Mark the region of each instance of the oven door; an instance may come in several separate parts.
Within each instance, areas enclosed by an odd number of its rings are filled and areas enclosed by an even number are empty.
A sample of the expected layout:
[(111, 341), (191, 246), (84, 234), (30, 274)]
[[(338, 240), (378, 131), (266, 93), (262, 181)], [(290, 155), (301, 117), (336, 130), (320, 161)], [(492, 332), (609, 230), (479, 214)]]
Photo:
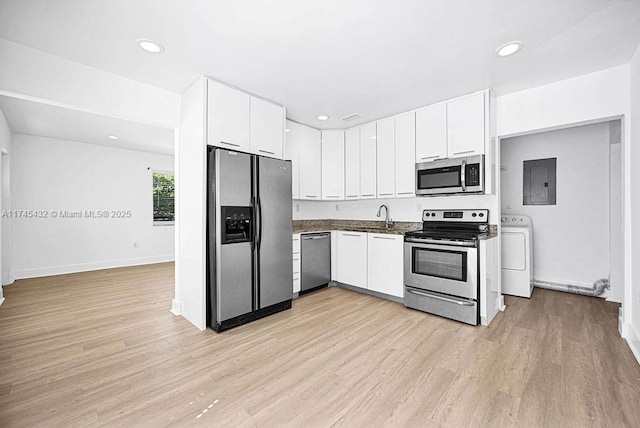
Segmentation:
[(478, 300), (478, 251), (474, 244), (465, 244), (475, 246), (471, 247), (459, 242), (441, 243), (431, 243), (418, 242), (414, 241), (404, 241), (404, 284), (410, 287), (469, 299)]

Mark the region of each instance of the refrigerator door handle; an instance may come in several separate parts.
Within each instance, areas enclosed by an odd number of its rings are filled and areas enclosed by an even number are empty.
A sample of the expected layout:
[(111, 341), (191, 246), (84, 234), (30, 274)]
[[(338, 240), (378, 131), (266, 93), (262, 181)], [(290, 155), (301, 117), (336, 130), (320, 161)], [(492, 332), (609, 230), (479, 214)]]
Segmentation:
[(257, 246), (258, 250), (260, 249), (262, 236), (262, 206), (260, 198), (258, 198), (257, 203), (258, 212), (257, 217), (257, 222), (259, 226), (258, 228), (257, 241)]
[(251, 210), (252, 222), (251, 229), (252, 227), (251, 234), (252, 232), (251, 246), (251, 250), (254, 251), (255, 249), (256, 243), (257, 229), (257, 225), (256, 221), (257, 215), (256, 198), (252, 196), (251, 201)]

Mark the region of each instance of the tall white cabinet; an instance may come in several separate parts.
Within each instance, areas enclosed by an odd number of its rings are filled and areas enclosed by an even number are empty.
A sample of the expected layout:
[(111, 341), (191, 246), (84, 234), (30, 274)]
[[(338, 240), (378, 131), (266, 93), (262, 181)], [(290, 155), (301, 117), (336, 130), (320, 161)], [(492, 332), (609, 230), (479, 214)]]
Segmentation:
[(395, 155), (395, 117), (377, 122), (376, 154), (377, 160), (376, 159), (377, 198), (391, 198), (395, 197)]
[(284, 159), (292, 161), (292, 199), (300, 199), (300, 131), (301, 133), (300, 125), (294, 122), (287, 120), (286, 125), (284, 152)]
[(321, 162), (322, 151), (320, 131), (300, 124), (300, 178), (300, 199), (305, 200), (321, 200), (322, 175)]
[(415, 157), (416, 126), (415, 113), (411, 112), (395, 117), (395, 196), (398, 198), (415, 197), (415, 171), (414, 167)]
[(360, 128), (353, 128), (345, 131), (345, 200), (356, 200), (360, 198)]
[(321, 131), (322, 141), (322, 158), (321, 156), (322, 178), (321, 191), (323, 200), (345, 200), (345, 133), (342, 131)]
[(376, 174), (377, 152), (377, 139), (376, 124), (372, 123), (360, 127), (360, 199), (375, 199), (377, 195), (377, 178)]

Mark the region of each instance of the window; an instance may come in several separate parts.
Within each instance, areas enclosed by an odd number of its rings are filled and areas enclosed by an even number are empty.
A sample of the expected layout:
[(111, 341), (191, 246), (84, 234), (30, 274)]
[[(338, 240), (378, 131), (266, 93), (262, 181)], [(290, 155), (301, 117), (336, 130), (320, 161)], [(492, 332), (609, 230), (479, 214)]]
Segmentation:
[(171, 173), (167, 173), (153, 172), (153, 218), (154, 224), (173, 224), (175, 219), (174, 202), (175, 185), (174, 184), (174, 175)]
[(523, 205), (556, 205), (556, 158), (549, 158), (547, 159), (541, 159), (524, 161), (523, 168)]

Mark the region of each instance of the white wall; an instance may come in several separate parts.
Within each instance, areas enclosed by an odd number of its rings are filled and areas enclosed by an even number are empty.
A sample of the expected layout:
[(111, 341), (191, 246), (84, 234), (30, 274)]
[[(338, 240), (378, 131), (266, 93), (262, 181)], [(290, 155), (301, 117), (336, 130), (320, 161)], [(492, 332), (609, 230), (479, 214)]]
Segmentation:
[(632, 273), (633, 277), (630, 281), (630, 292), (625, 297), (630, 304), (624, 306), (625, 312), (630, 309), (632, 318), (632, 347), (636, 356), (640, 362), (640, 170), (637, 166), (640, 161), (640, 46), (634, 56), (630, 65), (630, 91), (631, 96), (630, 103), (631, 114), (630, 127), (631, 146), (629, 164), (636, 166), (631, 168), (631, 195), (632, 193), (631, 221), (634, 226), (632, 232), (627, 234), (632, 235), (632, 258), (631, 263), (634, 268)]
[(177, 214), (176, 283), (175, 296), (172, 306), (172, 312), (177, 315), (181, 315), (201, 330), (206, 329), (206, 283), (206, 206), (206, 174), (205, 105), (207, 84), (205, 78), (200, 78), (185, 91), (182, 97), (182, 121), (180, 129), (180, 137), (175, 148), (177, 172), (176, 194), (179, 207)]
[(13, 210), (74, 211), (97, 210), (131, 210), (131, 219), (52, 218), (13, 218), (13, 270), (16, 278), (22, 278), (174, 260), (174, 226), (153, 226), (152, 207), (152, 170), (173, 171), (173, 157), (169, 156), (47, 138), (14, 134), (12, 144), (11, 186)]
[(180, 95), (107, 72), (65, 59), (31, 48), (2, 39), (0, 41), (0, 93), (10, 94), (21, 98), (45, 100), (54, 104), (89, 112), (172, 128), (178, 128), (180, 121)]
[(499, 213), (494, 208), (493, 204), (496, 198), (494, 195), (462, 195), (458, 196), (438, 197), (422, 197), (410, 198), (331, 202), (325, 201), (293, 201), (293, 220), (325, 219), (372, 220), (384, 221), (384, 210), (380, 218), (375, 216), (381, 204), (385, 204), (389, 207), (390, 217), (395, 221), (422, 222), (422, 210), (427, 209), (490, 209), (489, 223), (494, 224), (499, 223)]
[(610, 133), (609, 160), (610, 172), (609, 195), (609, 207), (610, 217), (609, 221), (610, 251), (609, 257), (610, 261), (610, 289), (607, 296), (607, 300), (621, 303), (623, 299), (624, 271), (624, 265), (623, 261), (624, 257), (623, 212), (623, 182), (621, 121), (617, 120), (610, 122)]
[[(501, 147), (501, 208), (503, 214), (523, 214), (532, 217), (534, 240), (534, 277), (538, 280), (589, 287), (597, 280), (609, 277), (609, 123), (582, 126), (518, 137), (503, 139)], [(556, 172), (557, 178), (556, 205), (523, 205), (523, 161), (545, 158), (557, 158)]]
[[(8, 154), (11, 150), (11, 131), (1, 110), (0, 112), (0, 147), (5, 153), (1, 154), (0, 165), (0, 213), (4, 210), (10, 209), (9, 174), (9, 167)], [(11, 225), (9, 219), (2, 217), (0, 225), (0, 274), (1, 278), (0, 289), (0, 305), (4, 299), (2, 289), (2, 285), (11, 283), (9, 271), (10, 267), (10, 245), (9, 245), (11, 233), (10, 228)]]

